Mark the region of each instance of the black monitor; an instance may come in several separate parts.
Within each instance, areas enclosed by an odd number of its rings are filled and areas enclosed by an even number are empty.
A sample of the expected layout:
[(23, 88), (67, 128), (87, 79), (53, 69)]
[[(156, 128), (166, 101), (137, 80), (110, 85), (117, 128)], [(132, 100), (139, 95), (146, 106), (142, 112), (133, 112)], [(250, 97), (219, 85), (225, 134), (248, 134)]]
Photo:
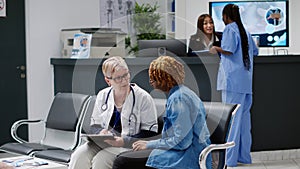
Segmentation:
[(138, 57), (156, 57), (164, 55), (172, 56), (176, 56), (180, 57), (182, 56), (186, 56), (187, 54), (186, 49), (187, 51), (186, 43), (186, 39), (159, 39), (155, 40), (138, 40), (138, 44), (139, 50), (137, 54)]
[(251, 33), (253, 37), (258, 43), (260, 47), (289, 47), (289, 10), (288, 1), (284, 0), (271, 1), (267, 0), (255, 1), (223, 1), (209, 2), (209, 12), (212, 17), (213, 18), (216, 32), (222, 32), (225, 26), (222, 20), (222, 11), (225, 5), (229, 4), (229, 3), (238, 5), (240, 9), (241, 17), (243, 23), (246, 29)]

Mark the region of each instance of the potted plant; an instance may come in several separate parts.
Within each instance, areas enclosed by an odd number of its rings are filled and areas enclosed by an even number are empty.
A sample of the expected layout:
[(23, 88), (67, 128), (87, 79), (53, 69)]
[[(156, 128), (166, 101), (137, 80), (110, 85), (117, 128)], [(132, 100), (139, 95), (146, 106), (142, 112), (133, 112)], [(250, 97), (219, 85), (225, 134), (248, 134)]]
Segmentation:
[(136, 1), (135, 5), (133, 18), (132, 16), (133, 27), (135, 31), (136, 39), (134, 39), (128, 36), (125, 40), (126, 49), (127, 48), (129, 48), (129, 53), (136, 53), (138, 50), (138, 46), (136, 42), (136, 40), (141, 40), (162, 39), (166, 39), (166, 35), (162, 33), (162, 31), (160, 19), (162, 18), (161, 14), (156, 12), (159, 7), (156, 2), (152, 7), (149, 3), (139, 5)]

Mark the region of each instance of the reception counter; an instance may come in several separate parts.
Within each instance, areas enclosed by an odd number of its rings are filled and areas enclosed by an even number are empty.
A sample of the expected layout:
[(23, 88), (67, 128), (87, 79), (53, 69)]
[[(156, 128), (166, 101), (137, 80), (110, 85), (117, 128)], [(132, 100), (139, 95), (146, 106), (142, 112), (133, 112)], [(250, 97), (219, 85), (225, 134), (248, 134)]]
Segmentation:
[[(300, 81), (298, 73), (300, 72), (300, 56), (296, 55), (286, 55), (282, 56), (259, 56), (255, 58), (254, 63), (253, 95), (252, 118), (252, 132), (253, 138), (252, 151), (288, 149), (300, 148), (300, 129), (299, 125), (300, 113), (300, 104), (298, 103), (300, 94), (299, 86), (300, 88)], [(107, 86), (102, 75), (101, 66), (104, 59), (99, 58), (83, 59), (51, 58), (51, 64), (53, 65), (54, 77), (54, 85), (55, 93), (60, 92), (74, 92), (94, 95), (101, 89)], [(216, 91), (216, 81), (219, 62), (219, 57), (204, 56), (202, 57), (183, 57), (177, 58), (185, 65), (186, 77), (186, 85), (195, 91), (203, 101), (221, 101), (220, 91)], [(148, 70), (150, 62), (156, 58), (148, 57), (138, 57), (136, 58), (126, 58), (131, 74), (131, 81), (136, 83), (145, 89), (154, 97), (164, 97), (166, 96), (156, 91), (149, 85)]]

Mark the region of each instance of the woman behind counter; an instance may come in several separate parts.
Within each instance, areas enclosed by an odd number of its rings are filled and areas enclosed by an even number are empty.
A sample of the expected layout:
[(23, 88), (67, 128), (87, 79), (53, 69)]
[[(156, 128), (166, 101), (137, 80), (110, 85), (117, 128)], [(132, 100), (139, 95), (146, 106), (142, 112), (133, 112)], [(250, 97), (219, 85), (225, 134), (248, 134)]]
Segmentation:
[(197, 54), (192, 52), (194, 51), (208, 50), (213, 46), (220, 46), (220, 42), (221, 36), (220, 34), (216, 34), (212, 17), (208, 14), (203, 14), (198, 17), (197, 28), (196, 34), (192, 35), (190, 38), (188, 51), (188, 55), (191, 56), (195, 55)]

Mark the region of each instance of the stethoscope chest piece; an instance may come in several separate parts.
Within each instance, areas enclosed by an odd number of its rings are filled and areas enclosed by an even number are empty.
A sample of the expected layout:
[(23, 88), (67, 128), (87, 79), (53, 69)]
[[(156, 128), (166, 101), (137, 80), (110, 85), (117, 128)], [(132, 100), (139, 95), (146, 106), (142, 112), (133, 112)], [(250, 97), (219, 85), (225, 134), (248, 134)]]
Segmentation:
[(101, 107), (102, 111), (106, 111), (108, 107), (108, 105), (107, 102), (108, 104), (108, 99), (110, 94), (112, 90), (111, 88), (108, 93), (104, 103)]
[[(135, 94), (133, 89), (132, 86), (130, 86), (131, 92), (132, 90), (133, 102), (131, 110), (129, 117), (129, 124), (127, 124), (131, 127), (128, 129), (133, 131), (129, 133), (133, 133), (134, 135), (135, 131), (135, 127), (134, 127), (136, 125), (137, 119), (136, 115), (133, 112), (133, 111), (135, 104)], [(101, 107), (102, 111), (106, 111), (108, 108), (108, 99), (110, 94), (112, 90), (111, 88), (107, 94), (105, 101), (102, 105)], [(132, 125), (130, 124), (133, 123), (134, 123), (134, 126)], [(104, 124), (103, 126), (105, 126)]]
[(101, 108), (103, 111), (107, 110), (108, 107), (107, 104), (103, 104), (101, 107)]

